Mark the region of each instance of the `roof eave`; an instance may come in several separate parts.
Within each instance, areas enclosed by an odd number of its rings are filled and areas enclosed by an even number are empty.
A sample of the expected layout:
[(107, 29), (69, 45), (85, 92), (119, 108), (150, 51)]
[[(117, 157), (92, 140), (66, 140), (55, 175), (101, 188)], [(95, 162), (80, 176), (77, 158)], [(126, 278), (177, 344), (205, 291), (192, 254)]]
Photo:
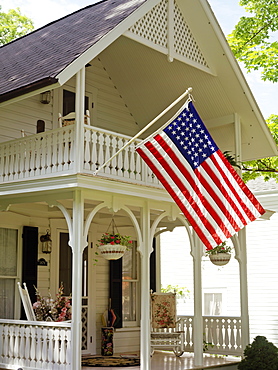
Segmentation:
[(121, 22), (104, 36), (94, 45), (89, 48), (82, 54), (71, 63), (62, 71), (56, 76), (60, 84), (62, 85), (77, 73), (81, 68), (98, 55), (126, 31), (138, 20), (142, 17), (156, 5), (162, 0), (148, 0), (138, 8), (129, 16)]
[(34, 92), (39, 93), (43, 91), (47, 88), (53, 88), (57, 86), (58, 80), (57, 78), (49, 77), (48, 77), (34, 83), (24, 86), (18, 89), (13, 90), (7, 93), (0, 96), (0, 106), (2, 106), (8, 104), (15, 101), (16, 100), (24, 98), (27, 96), (34, 95)]

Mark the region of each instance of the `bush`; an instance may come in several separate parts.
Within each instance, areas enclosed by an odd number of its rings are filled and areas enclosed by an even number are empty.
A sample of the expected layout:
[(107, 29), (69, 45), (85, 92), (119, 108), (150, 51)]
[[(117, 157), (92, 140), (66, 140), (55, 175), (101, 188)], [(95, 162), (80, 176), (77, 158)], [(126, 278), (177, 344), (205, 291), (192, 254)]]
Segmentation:
[(239, 363), (238, 368), (240, 370), (278, 370), (278, 348), (274, 344), (270, 342), (263, 336), (257, 336), (254, 340), (252, 344), (247, 346), (244, 351), (244, 359)]

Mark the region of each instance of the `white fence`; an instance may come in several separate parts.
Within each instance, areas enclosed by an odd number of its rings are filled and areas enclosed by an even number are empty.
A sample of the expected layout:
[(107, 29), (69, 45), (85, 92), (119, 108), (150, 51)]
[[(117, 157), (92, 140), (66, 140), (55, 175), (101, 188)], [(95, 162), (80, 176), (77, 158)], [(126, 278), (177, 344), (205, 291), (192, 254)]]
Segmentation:
[[(76, 158), (78, 153), (75, 143), (75, 125), (70, 125), (61, 128), (7, 142), (0, 143), (0, 182), (8, 182), (24, 180), (41, 177), (49, 177), (64, 174), (71, 174), (76, 173), (75, 165), (77, 164)], [(130, 139), (130, 137), (99, 129), (88, 125), (84, 125), (84, 136), (83, 151), (81, 157), (81, 172), (91, 174), (96, 170)], [(99, 176), (113, 178), (125, 182), (131, 182), (143, 185), (161, 187), (160, 183), (149, 168), (135, 150), (135, 145), (140, 142), (138, 140), (127, 147), (106, 166), (99, 172)], [(83, 149), (78, 147), (78, 152)]]
[[(239, 356), (243, 353), (241, 341), (241, 317), (208, 316), (205, 316), (203, 319), (203, 344), (204, 352), (212, 354), (217, 354)], [(185, 339), (185, 352), (194, 352), (193, 327), (193, 316), (177, 316), (184, 321)]]
[(7, 369), (16, 369), (21, 368), (31, 370), (41, 369), (56, 370), (70, 370), (71, 346), (71, 323), (43, 322), (39, 321), (7, 320), (0, 319), (0, 368)]

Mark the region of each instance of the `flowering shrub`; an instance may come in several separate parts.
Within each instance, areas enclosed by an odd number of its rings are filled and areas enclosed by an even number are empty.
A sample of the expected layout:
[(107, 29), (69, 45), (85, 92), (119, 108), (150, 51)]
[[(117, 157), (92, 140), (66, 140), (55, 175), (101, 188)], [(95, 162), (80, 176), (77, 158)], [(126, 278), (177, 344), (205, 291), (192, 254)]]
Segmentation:
[(64, 288), (63, 285), (61, 285), (56, 296), (56, 300), (53, 300), (50, 294), (46, 298), (41, 296), (41, 295), (35, 286), (37, 298), (37, 302), (33, 303), (33, 307), (35, 314), (37, 321), (53, 321), (57, 322), (71, 319), (71, 308), (70, 301), (68, 297), (63, 296), (63, 292)]
[(104, 233), (102, 236), (102, 237), (99, 241), (98, 239), (99, 244), (96, 246), (100, 246), (108, 244), (117, 245), (117, 244), (122, 245), (127, 247), (131, 245), (132, 241), (131, 241), (129, 236), (120, 235), (119, 233), (113, 234), (108, 233)]

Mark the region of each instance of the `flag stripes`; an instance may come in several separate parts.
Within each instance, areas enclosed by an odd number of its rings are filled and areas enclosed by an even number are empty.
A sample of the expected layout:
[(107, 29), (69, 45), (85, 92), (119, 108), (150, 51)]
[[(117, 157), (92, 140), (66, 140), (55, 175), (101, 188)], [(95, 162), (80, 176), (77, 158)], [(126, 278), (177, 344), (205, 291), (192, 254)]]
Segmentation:
[[(182, 117), (186, 115), (181, 112), (177, 119), (153, 137), (148, 138), (137, 147), (137, 152), (147, 164), (172, 197), (186, 217), (207, 249), (211, 249), (230, 237), (250, 222), (254, 220), (265, 212), (251, 192), (246, 186), (220, 150), (219, 150), (209, 134), (206, 134), (201, 126), (202, 143), (206, 137), (210, 149), (205, 145), (205, 154), (199, 149), (194, 136), (192, 142), (202, 155), (199, 160), (194, 158), (197, 156), (194, 152), (193, 144), (187, 152), (190, 156), (190, 160), (186, 159), (181, 147), (186, 145), (184, 139), (183, 128), (179, 128), (176, 122), (183, 121), (181, 126), (185, 126)], [(171, 134), (175, 135), (175, 144), (173, 139), (167, 130), (171, 130)], [(191, 124), (191, 130), (195, 132), (195, 128)], [(211, 153), (207, 156), (209, 149)], [(190, 161), (194, 161), (194, 166)]]

